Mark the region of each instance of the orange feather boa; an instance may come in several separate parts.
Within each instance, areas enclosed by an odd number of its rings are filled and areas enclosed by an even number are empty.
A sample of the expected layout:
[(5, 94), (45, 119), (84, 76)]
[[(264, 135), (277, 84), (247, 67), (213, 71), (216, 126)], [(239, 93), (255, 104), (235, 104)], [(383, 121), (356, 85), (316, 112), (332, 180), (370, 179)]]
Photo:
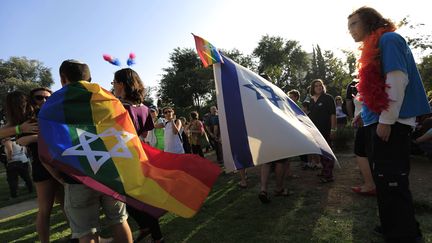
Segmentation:
[(381, 67), (379, 41), (382, 35), (387, 32), (391, 32), (395, 31), (395, 28), (387, 27), (381, 27), (374, 31), (366, 37), (362, 44), (359, 48), (362, 52), (359, 61), (359, 84), (357, 85), (357, 89), (360, 94), (360, 100), (372, 111), (376, 113), (380, 113), (383, 111), (388, 109), (389, 105), (389, 97), (385, 90), (388, 86), (385, 82), (385, 78), (382, 72)]

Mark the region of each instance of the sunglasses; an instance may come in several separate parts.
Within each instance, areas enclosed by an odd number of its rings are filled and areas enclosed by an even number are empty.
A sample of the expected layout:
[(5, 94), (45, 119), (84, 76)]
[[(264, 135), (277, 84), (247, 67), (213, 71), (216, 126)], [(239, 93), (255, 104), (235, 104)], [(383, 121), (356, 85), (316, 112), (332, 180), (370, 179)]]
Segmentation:
[(165, 114), (172, 113), (174, 111), (171, 110), (166, 111), (162, 112)]
[(34, 97), (35, 100), (42, 101), (43, 99), (47, 100), (49, 97), (50, 96), (36, 95)]

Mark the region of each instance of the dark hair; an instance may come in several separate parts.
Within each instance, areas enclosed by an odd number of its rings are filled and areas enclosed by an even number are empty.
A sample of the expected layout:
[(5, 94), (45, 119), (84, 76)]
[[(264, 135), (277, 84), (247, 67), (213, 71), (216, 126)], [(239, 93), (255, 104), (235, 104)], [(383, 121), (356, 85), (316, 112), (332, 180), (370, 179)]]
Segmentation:
[(165, 113), (165, 110), (169, 109), (174, 111), (175, 110), (171, 107), (167, 106), (168, 107), (164, 107), (162, 110), (162, 113)]
[(52, 91), (49, 89), (45, 87), (41, 87), (33, 89), (32, 89), (29, 94), (30, 98), (30, 102), (33, 106), (37, 106), (36, 105), (34, 98), (34, 94), (37, 92), (42, 91), (50, 92), (48, 93), (52, 94)]
[(312, 97), (315, 93), (314, 88), (315, 83), (321, 82), (320, 83), (322, 84), (323, 88), (323, 93), (326, 93), (326, 86), (325, 86), (323, 81), (320, 79), (316, 79), (312, 81), (310, 85), (309, 92)]
[(24, 93), (20, 91), (14, 91), (7, 94), (6, 98), (5, 107), (6, 116), (7, 122), (11, 125), (18, 125), (24, 122), (29, 119), (35, 118), (35, 111), (34, 107), (30, 104), (28, 96)]
[(90, 82), (91, 81), (91, 77), (90, 70), (87, 64), (81, 62), (76, 60), (70, 59), (68, 60), (64, 60), (59, 69), (60, 76), (65, 76), (68, 80), (70, 82), (86, 81)]
[(300, 92), (298, 90), (295, 89), (291, 90), (288, 92), (288, 95), (291, 95), (289, 94), (293, 95), (298, 99), (300, 99)]
[(191, 118), (195, 120), (198, 119), (199, 115), (197, 111), (192, 111), (190, 114)]
[(115, 82), (123, 83), (124, 85), (125, 96), (124, 99), (128, 100), (136, 104), (140, 104), (144, 102), (144, 100), (145, 90), (142, 82), (139, 76), (135, 71), (130, 68), (126, 68), (124, 69), (119, 70), (114, 74), (114, 78)]
[(348, 19), (352, 17), (354, 15), (358, 14), (359, 17), (362, 23), (365, 27), (367, 32), (370, 33), (376, 30), (381, 27), (389, 27), (395, 29), (396, 27), (394, 23), (389, 19), (385, 19), (378, 11), (370, 7), (369, 7), (364, 6), (356, 10), (348, 16)]

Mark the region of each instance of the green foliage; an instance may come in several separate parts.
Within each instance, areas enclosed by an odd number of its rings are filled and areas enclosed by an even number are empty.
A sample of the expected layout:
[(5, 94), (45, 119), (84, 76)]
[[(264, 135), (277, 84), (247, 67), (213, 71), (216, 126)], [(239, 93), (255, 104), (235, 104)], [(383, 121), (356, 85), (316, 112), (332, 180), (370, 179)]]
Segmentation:
[(352, 126), (346, 126), (342, 128), (338, 128), (336, 132), (335, 137), (332, 141), (333, 149), (337, 151), (345, 150), (351, 148), (349, 147), (353, 145), (353, 139), (355, 132)]
[[(420, 74), (426, 90), (431, 90), (432, 88), (432, 54), (423, 58), (421, 63), (418, 66)], [(431, 99), (431, 96), (427, 96), (430, 97)]]
[(165, 68), (160, 83), (160, 87), (158, 92), (161, 100), (160, 105), (163, 106), (169, 105), (174, 106), (175, 104), (176, 109), (194, 109), (197, 107), (201, 107), (209, 97), (210, 92), (215, 89), (212, 70), (211, 68), (204, 68), (196, 53), (193, 49), (183, 48), (176, 48), (173, 53), (170, 54), (170, 59), (171, 67)]
[[(396, 25), (403, 30), (407, 30), (407, 35), (405, 35), (407, 42), (410, 47), (415, 50), (419, 50), (424, 53), (427, 53), (428, 50), (430, 54), (431, 53), (432, 47), (432, 36), (429, 31), (424, 31), (425, 24), (421, 23), (412, 23), (412, 22), (409, 18), (409, 16), (402, 18), (402, 20)], [(429, 34), (424, 34), (427, 33)]]
[(229, 50), (221, 50), (221, 54), (222, 53), (237, 63), (253, 71), (256, 71), (257, 69), (256, 63), (254, 61), (252, 56), (250, 55), (245, 55), (239, 51), (240, 50), (233, 48), (235, 49)]
[(154, 99), (153, 101), (152, 93), (156, 91), (156, 87), (149, 86), (145, 86), (145, 87), (144, 104), (148, 106), (150, 106), (154, 104)]
[(28, 59), (25, 57), (11, 57), (8, 61), (0, 60), (0, 100), (1, 104), (3, 104), (6, 94), (13, 91), (18, 90), (28, 93), (32, 89), (38, 87), (50, 87), (53, 83), (52, 77), (50, 69), (44, 66), (40, 61), (36, 60)]
[(355, 66), (355, 57), (351, 54), (348, 53), (347, 56), (348, 63), (344, 63), (340, 58), (336, 57), (332, 51), (326, 50), (325, 49), (324, 54), (318, 44), (313, 50), (311, 64), (309, 71), (305, 79), (310, 82), (315, 79), (321, 79), (326, 86), (327, 92), (335, 96), (343, 93), (347, 84), (352, 80), (350, 73), (351, 69)]
[(44, 87), (48, 87), (53, 84), (51, 72), (49, 68), (43, 66), (43, 63), (37, 60), (29, 59), (25, 57), (12, 57), (7, 61), (0, 60), (0, 81), (6, 80), (8, 78), (15, 78), (18, 80), (25, 82), (31, 82), (35, 83), (39, 86)]
[(299, 89), (302, 85), (304, 81), (304, 77), (307, 71), (308, 65), (307, 53), (303, 51), (298, 41), (292, 40), (286, 40), (281, 37), (264, 35), (260, 40), (257, 47), (253, 50), (253, 55), (259, 59), (258, 69), (258, 73), (267, 76), (269, 80), (286, 92), (287, 91), (294, 88)]

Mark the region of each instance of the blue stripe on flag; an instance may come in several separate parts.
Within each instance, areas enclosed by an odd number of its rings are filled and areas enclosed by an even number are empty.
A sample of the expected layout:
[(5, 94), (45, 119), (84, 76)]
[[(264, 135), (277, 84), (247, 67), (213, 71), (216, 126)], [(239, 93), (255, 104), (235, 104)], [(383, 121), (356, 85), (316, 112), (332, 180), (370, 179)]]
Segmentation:
[(221, 81), (222, 93), (224, 101), (225, 113), (227, 126), (229, 137), (229, 141), (234, 162), (237, 169), (250, 167), (254, 166), (250, 149), (244, 115), (240, 90), (236, 67), (234, 63), (222, 56), (224, 62), (221, 66)]

